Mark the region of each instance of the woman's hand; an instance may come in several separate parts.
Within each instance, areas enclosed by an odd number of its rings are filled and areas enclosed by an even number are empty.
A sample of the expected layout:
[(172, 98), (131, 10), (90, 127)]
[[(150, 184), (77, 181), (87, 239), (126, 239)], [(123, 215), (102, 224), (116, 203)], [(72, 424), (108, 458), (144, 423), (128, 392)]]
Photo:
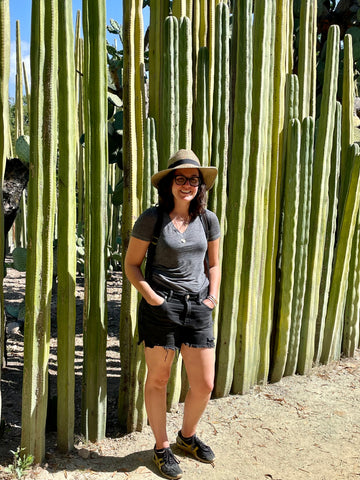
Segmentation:
[(151, 297), (153, 298), (149, 301), (147, 303), (152, 306), (158, 306), (162, 305), (165, 301), (165, 299), (159, 295), (157, 294), (156, 293), (156, 297)]
[(209, 299), (207, 298), (203, 300), (203, 303), (210, 308), (212, 309), (216, 308), (215, 307), (214, 303)]

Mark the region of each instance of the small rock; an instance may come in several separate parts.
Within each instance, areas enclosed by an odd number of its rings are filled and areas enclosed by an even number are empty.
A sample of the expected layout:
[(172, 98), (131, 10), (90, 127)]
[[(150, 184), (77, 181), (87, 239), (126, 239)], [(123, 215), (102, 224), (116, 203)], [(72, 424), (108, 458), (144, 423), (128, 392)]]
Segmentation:
[(86, 459), (88, 459), (90, 455), (90, 451), (84, 448), (82, 448), (78, 450), (78, 454), (81, 458)]

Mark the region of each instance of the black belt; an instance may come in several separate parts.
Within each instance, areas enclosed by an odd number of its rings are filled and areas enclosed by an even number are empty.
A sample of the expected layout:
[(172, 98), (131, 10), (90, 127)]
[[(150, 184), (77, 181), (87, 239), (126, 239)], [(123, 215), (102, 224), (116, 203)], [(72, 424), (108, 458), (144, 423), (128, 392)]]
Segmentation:
[(167, 301), (173, 298), (183, 301), (193, 300), (198, 301), (205, 299), (208, 291), (208, 287), (206, 287), (200, 292), (196, 293), (184, 292), (180, 292), (168, 289), (165, 288), (159, 285), (151, 285), (156, 290), (159, 295), (164, 296)]

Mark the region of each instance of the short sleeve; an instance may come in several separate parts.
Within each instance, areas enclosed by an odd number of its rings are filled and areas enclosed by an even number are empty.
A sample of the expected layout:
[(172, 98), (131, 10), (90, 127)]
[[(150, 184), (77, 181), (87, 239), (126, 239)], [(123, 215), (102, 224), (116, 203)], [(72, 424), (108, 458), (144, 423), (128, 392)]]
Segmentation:
[(151, 207), (143, 212), (138, 218), (135, 223), (131, 235), (134, 237), (141, 240), (150, 242), (152, 239), (156, 221), (157, 217), (157, 212), (156, 207)]
[(209, 210), (206, 210), (206, 215), (209, 227), (208, 240), (209, 241), (213, 241), (219, 238), (221, 234), (219, 221), (215, 213)]

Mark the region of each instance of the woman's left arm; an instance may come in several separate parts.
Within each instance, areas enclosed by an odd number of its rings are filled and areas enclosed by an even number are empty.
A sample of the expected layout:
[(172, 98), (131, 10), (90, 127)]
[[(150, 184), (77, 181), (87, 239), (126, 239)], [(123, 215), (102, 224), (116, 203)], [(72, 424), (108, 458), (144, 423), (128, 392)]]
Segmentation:
[[(216, 302), (218, 301), (218, 297), (220, 284), (221, 275), (219, 261), (219, 252), (220, 238), (208, 242), (208, 248), (209, 270), (209, 289), (208, 296), (213, 297)], [(207, 305), (211, 308), (215, 307), (215, 304), (208, 298), (203, 301)]]

